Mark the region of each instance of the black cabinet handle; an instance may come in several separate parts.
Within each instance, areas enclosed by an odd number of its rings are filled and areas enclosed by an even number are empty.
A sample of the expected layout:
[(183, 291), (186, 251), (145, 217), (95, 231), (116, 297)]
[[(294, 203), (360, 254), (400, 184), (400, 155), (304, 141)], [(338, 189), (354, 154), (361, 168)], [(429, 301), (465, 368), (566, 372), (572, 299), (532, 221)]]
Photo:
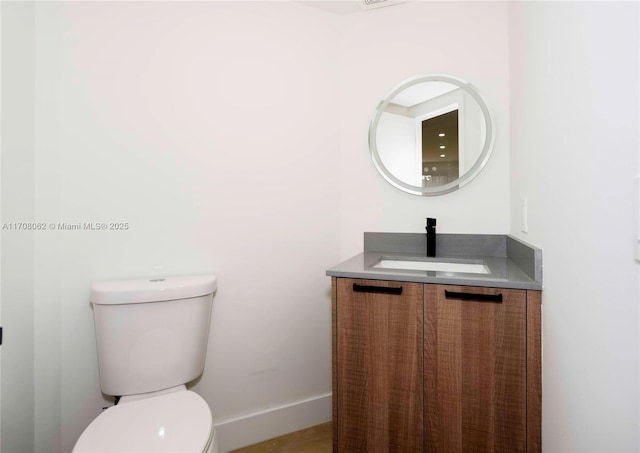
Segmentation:
[(468, 293), (456, 292), (445, 290), (445, 299), (451, 299), (466, 300), (483, 302), (502, 303), (503, 297), (501, 293), (497, 294), (486, 294)]
[(401, 295), (403, 290), (402, 286), (398, 287), (384, 287), (380, 286), (360, 285), (354, 282), (353, 287), (353, 291), (355, 292), (378, 293), (382, 294), (397, 295)]

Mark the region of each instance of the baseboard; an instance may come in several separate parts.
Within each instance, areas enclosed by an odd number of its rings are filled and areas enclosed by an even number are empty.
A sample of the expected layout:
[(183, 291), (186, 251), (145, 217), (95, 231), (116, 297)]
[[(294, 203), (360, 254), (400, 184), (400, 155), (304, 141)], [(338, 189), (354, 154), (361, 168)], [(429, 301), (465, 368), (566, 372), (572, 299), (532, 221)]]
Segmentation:
[(215, 421), (215, 427), (220, 453), (226, 453), (233, 450), (254, 444), (286, 434), (330, 421), (332, 416), (332, 394), (328, 393), (311, 398), (230, 419)]

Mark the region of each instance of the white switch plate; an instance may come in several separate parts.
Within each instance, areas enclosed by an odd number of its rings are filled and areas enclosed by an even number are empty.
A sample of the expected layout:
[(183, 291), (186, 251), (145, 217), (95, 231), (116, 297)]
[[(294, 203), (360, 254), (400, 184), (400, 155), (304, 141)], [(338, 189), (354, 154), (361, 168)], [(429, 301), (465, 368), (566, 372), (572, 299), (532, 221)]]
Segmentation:
[(634, 257), (637, 262), (640, 262), (640, 175), (634, 176), (633, 187), (633, 233), (633, 237)]
[(528, 201), (527, 197), (522, 198), (521, 217), (521, 231), (527, 233), (528, 231)]

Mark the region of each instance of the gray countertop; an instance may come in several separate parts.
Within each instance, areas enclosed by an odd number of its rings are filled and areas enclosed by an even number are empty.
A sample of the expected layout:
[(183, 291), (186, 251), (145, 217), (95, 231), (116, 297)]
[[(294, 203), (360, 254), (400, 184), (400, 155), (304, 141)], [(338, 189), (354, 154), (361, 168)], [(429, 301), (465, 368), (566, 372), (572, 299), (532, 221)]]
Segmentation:
[[(426, 258), (426, 240), (424, 234), (408, 233), (365, 233), (365, 251), (327, 270), (325, 274), (329, 276), (364, 279), (400, 281), (440, 284), (542, 290), (542, 251), (511, 236), (505, 235), (475, 235), (437, 234), (437, 252), (435, 258)], [(454, 263), (462, 262), (484, 264), (489, 270), (488, 274), (379, 268), (372, 267), (382, 259), (410, 259), (418, 261), (432, 261)]]

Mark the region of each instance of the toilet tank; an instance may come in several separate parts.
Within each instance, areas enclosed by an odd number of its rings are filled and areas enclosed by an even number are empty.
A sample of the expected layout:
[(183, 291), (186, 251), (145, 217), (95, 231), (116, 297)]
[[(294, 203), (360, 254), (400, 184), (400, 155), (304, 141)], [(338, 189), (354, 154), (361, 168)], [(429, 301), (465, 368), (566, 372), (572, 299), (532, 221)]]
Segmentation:
[(212, 275), (202, 275), (138, 280), (128, 280), (101, 282), (92, 285), (90, 299), (93, 306), (101, 390), (104, 394), (122, 396), (151, 392), (187, 383), (198, 377), (204, 369), (213, 295), (217, 287), (217, 278)]

